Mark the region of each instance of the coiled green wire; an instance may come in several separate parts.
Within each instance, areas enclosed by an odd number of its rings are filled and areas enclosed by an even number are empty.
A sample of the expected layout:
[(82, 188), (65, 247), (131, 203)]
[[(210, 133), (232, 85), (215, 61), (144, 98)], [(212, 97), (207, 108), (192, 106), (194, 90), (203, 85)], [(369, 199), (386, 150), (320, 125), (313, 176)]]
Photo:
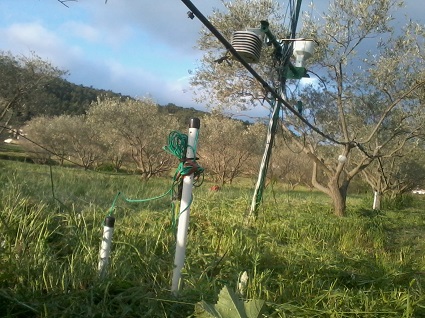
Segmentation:
[[(192, 198), (184, 211), (177, 214), (175, 211), (176, 207), (174, 200), (179, 196), (175, 194), (178, 193), (183, 180), (183, 177), (192, 173), (194, 176), (194, 186), (201, 186), (203, 179), (203, 175), (204, 169), (196, 162), (196, 158), (187, 159), (186, 155), (188, 144), (188, 136), (177, 131), (173, 131), (169, 133), (167, 146), (162, 147), (165, 151), (178, 158), (180, 162), (174, 174), (172, 184), (169, 190), (162, 194), (154, 197), (142, 199), (127, 199), (122, 192), (118, 192), (115, 197), (111, 206), (108, 211), (108, 216), (113, 216), (118, 198), (121, 197), (127, 202), (132, 203), (141, 203), (160, 199), (171, 193), (171, 204), (172, 210), (171, 225), (174, 230), (176, 227), (177, 221), (181, 213), (182, 213), (192, 204)], [(196, 150), (198, 139), (198, 134), (196, 137), (195, 144), (192, 150), (196, 155)]]

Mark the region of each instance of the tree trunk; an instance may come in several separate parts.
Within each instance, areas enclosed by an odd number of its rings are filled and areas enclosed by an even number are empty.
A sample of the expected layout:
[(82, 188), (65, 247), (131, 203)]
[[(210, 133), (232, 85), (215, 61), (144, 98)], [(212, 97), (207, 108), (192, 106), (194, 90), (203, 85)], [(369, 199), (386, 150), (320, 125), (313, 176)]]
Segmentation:
[(333, 202), (334, 212), (335, 215), (339, 217), (344, 217), (346, 214), (346, 205), (347, 191), (349, 182), (347, 181), (343, 182), (343, 185), (339, 186), (337, 181), (331, 181), (328, 186), (329, 186), (330, 196)]

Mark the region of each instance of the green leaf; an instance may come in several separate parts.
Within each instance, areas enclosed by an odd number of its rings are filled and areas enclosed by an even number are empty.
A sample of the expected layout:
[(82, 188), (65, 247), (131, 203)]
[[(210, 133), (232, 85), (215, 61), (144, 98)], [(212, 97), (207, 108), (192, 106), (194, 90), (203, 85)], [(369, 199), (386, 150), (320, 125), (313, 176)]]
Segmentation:
[(220, 292), (219, 296), (219, 300), (216, 306), (217, 311), (225, 318), (248, 318), (245, 312), (243, 301), (239, 299), (235, 293), (230, 290), (226, 285)]
[(214, 305), (209, 304), (204, 301), (200, 301), (202, 302), (197, 303), (195, 309), (195, 316), (199, 318), (208, 318), (215, 317), (220, 318), (222, 317), (216, 310)]
[(217, 318), (256, 318), (260, 317), (264, 304), (264, 300), (252, 300), (245, 302), (239, 298), (235, 293), (226, 286), (220, 291), (217, 304), (213, 305), (209, 304), (204, 301), (197, 304), (196, 317), (204, 318), (208, 318), (212, 317)]
[(260, 317), (261, 314), (264, 307), (265, 301), (263, 300), (251, 300), (249, 301), (244, 303), (244, 305), (247, 317), (250, 318), (256, 318)]

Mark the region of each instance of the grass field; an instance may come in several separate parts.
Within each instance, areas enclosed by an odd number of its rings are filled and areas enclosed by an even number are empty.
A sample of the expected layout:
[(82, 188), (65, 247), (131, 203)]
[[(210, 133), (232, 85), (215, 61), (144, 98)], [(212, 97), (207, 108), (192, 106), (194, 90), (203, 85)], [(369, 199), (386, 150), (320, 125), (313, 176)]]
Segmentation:
[[(195, 189), (191, 212), (188, 247), (184, 272), (184, 287), (177, 298), (170, 293), (175, 237), (175, 224), (171, 215), (170, 196), (143, 203), (128, 203), (123, 198), (143, 199), (156, 196), (169, 190), (171, 179), (156, 179), (143, 184), (137, 176), (118, 176), (73, 169), (0, 160), (0, 317), (196, 317), (195, 304), (202, 300), (213, 304), (224, 285), (235, 291), (240, 273), (247, 271), (249, 278), (244, 299), (265, 299), (264, 317), (425, 317), (425, 231), (424, 202), (419, 196), (400, 203), (387, 202), (381, 212), (370, 210), (372, 197), (353, 196), (348, 199), (348, 217), (338, 219), (332, 215), (328, 199), (320, 193), (301, 189), (290, 191), (279, 185), (266, 189), (258, 220), (250, 223), (245, 217), (251, 200), (253, 180), (229, 186), (217, 192), (208, 191), (211, 185), (207, 183)], [(99, 278), (97, 267), (103, 220), (119, 190), (123, 196), (117, 199), (114, 214), (116, 219), (110, 265), (107, 278)]]

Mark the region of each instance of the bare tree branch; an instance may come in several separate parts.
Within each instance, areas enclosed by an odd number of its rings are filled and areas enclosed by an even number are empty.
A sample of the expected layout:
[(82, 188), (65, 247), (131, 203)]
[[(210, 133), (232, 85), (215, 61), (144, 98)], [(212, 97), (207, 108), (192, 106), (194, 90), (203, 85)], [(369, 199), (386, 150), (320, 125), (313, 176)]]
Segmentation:
[(65, 3), (68, 2), (76, 2), (79, 0), (56, 0), (66, 7), (70, 7)]
[(370, 141), (377, 132), (381, 126), (383, 122), (387, 117), (391, 111), (393, 109), (403, 100), (410, 94), (416, 90), (417, 89), (425, 85), (425, 81), (421, 81), (412, 86), (412, 87), (403, 94), (389, 105), (387, 108), (383, 113), (381, 117), (370, 134), (368, 138), (361, 143), (366, 143)]

